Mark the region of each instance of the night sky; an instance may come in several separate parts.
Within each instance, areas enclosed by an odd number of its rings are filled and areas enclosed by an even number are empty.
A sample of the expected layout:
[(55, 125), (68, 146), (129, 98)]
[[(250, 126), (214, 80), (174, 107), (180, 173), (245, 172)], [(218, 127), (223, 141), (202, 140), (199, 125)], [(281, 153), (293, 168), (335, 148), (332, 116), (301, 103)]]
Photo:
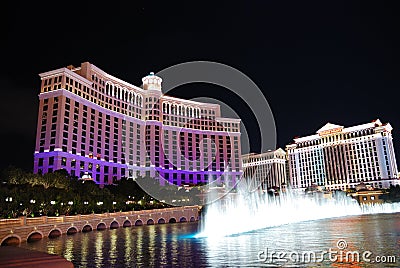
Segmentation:
[[(2, 95), (0, 102), (1, 141), (0, 169), (11, 164), (28, 170), (32, 169), (38, 106), (38, 97), (40, 82), (39, 73), (71, 65), (79, 66), (81, 62), (89, 61), (106, 72), (132, 84), (140, 86), (142, 77), (152, 71), (156, 72), (173, 65), (189, 61), (203, 60), (219, 62), (236, 68), (251, 78), (263, 92), (273, 112), (277, 128), (277, 145), (283, 148), (296, 136), (312, 135), (327, 122), (348, 126), (366, 123), (378, 118), (384, 123), (389, 122), (393, 127), (395, 149), (400, 159), (400, 122), (397, 93), (400, 88), (400, 52), (399, 31), (400, 19), (398, 6), (381, 1), (312, 1), (244, 1), (238, 4), (228, 1), (135, 1), (128, 5), (110, 1), (105, 5), (99, 2), (52, 1), (47, 3), (41, 1), (11, 2), (2, 7), (1, 26), (1, 64), (0, 81)], [(257, 151), (259, 140), (255, 124), (247, 106), (224, 89), (214, 90), (213, 86), (202, 84), (180, 87), (168, 93), (173, 96), (185, 98), (204, 97), (216, 98), (233, 107), (243, 120), (250, 131), (252, 151)]]

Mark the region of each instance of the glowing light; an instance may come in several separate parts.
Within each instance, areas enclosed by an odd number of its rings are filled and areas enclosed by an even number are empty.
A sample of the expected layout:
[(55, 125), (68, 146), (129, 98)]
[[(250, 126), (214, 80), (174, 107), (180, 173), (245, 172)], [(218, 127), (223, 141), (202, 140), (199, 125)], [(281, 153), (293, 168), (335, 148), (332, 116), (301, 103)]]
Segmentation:
[(240, 191), (235, 195), (228, 196), (224, 199), (210, 204), (207, 209), (200, 231), (195, 237), (205, 237), (212, 238), (247, 232), (263, 228), (276, 226), (304, 221), (346, 216), (380, 213), (389, 213), (400, 212), (400, 203), (386, 203), (364, 204), (360, 205), (356, 200), (348, 196), (343, 192), (338, 192), (331, 198), (325, 198), (322, 193), (311, 195), (306, 195), (303, 193), (296, 193), (289, 190), (279, 196), (272, 197), (267, 194), (256, 192), (251, 193)]

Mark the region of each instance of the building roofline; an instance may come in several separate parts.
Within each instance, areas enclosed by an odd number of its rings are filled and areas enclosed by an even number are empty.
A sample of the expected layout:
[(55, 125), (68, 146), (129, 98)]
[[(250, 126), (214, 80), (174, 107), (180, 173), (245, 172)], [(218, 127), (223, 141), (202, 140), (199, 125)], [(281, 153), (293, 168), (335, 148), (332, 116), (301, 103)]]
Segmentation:
[[(340, 132), (341, 133), (350, 133), (358, 131), (366, 130), (372, 128), (389, 126), (386, 128), (390, 130), (393, 129), (389, 123), (384, 124), (383, 125), (379, 119), (376, 119), (371, 122), (349, 127), (343, 127)], [(314, 134), (310, 135), (296, 138), (293, 139), (295, 143), (314, 140), (317, 139), (321, 139), (319, 138), (323, 137), (318, 134)], [(320, 132), (318, 129), (317, 133)]]
[(219, 108), (220, 106), (219, 104), (207, 103), (197, 102), (197, 101), (181, 99), (176, 97), (173, 97), (169, 95), (164, 95), (163, 93), (162, 97), (164, 100), (177, 101), (190, 104), (201, 106), (216, 108)]
[(143, 88), (136, 86), (132, 84), (114, 76), (106, 72), (93, 64), (89, 62), (87, 62), (88, 63), (89, 63), (92, 69), (100, 73), (106, 77), (116, 81), (117, 82), (125, 85), (126, 86), (130, 87), (136, 90), (138, 90), (142, 92), (147, 92)]

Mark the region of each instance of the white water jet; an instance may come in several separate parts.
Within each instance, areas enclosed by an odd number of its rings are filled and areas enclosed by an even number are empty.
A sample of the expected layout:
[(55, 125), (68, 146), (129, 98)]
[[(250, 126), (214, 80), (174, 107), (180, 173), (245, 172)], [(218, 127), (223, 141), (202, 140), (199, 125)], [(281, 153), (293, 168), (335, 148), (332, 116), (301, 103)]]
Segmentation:
[(278, 196), (269, 196), (268, 194), (257, 192), (240, 191), (236, 194), (229, 194), (223, 198), (212, 203), (207, 206), (205, 214), (202, 219), (199, 233), (194, 237), (205, 237), (212, 238), (242, 233), (264, 228), (304, 221), (315, 220), (337, 217), (368, 214), (400, 212), (400, 203), (360, 204), (354, 199), (343, 192), (334, 192), (331, 198), (324, 197), (322, 193), (305, 194), (288, 190)]

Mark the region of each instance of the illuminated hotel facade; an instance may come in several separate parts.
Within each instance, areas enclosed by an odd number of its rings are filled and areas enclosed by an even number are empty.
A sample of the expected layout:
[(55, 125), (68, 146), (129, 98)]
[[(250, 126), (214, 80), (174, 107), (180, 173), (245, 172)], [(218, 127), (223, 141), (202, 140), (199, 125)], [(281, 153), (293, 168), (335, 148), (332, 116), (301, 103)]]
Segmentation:
[(39, 74), (41, 78), (36, 144), (34, 156), (34, 173), (47, 173), (55, 170), (64, 169), (74, 176), (80, 177), (89, 176), (99, 185), (110, 184), (123, 177), (134, 178), (141, 176), (161, 177), (175, 185), (206, 183), (210, 181), (222, 182), (226, 177), (233, 184), (242, 175), (240, 136), (240, 119), (222, 118), (219, 105), (215, 104), (196, 102), (163, 95), (161, 91), (162, 79), (152, 73), (142, 79), (143, 87), (137, 87), (108, 74), (89, 62), (85, 62), (79, 67), (70, 66)]
[(345, 127), (329, 123), (320, 129), (313, 135), (295, 138), (293, 143), (286, 146), (288, 158), (289, 177), (291, 188), (304, 189), (312, 185), (324, 186), (327, 190), (355, 188), (355, 186), (362, 182), (368, 184), (376, 188), (388, 188), (392, 185), (399, 185), (398, 172), (392, 138), (392, 126), (388, 123), (384, 124), (379, 120), (375, 120), (370, 123), (349, 127)]
[(270, 151), (260, 154), (251, 153), (251, 154), (242, 155), (243, 178), (247, 180), (251, 184), (252, 188), (258, 188), (264, 190), (268, 190), (272, 188), (277, 187), (281, 188), (286, 186), (287, 182), (286, 165), (286, 152), (280, 148), (274, 151)]

